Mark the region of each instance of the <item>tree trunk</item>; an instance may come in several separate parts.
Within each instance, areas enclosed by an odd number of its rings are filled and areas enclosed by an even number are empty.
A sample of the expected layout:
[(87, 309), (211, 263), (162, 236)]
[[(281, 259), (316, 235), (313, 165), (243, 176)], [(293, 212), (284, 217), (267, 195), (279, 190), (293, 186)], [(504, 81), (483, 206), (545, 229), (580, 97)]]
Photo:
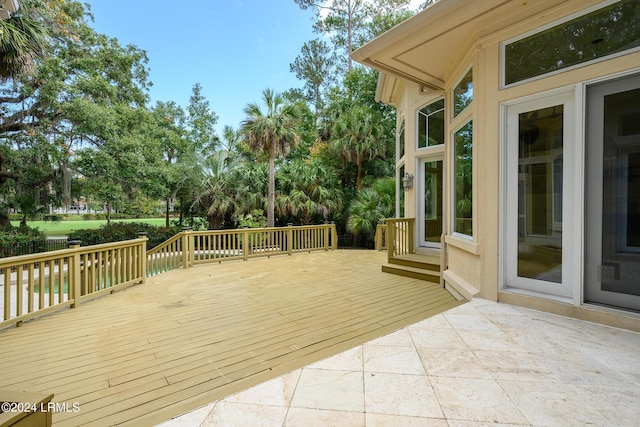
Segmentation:
[(108, 226), (110, 224), (111, 216), (111, 203), (107, 203), (107, 222)]
[(275, 221), (274, 222), (275, 212), (275, 157), (272, 153), (269, 157), (268, 174), (268, 204), (267, 223), (267, 227), (274, 227)]
[(170, 226), (169, 214), (170, 212), (170, 201), (171, 199), (169, 195), (166, 200), (166, 205), (165, 222), (165, 226), (168, 227)]
[(210, 230), (218, 230), (222, 228), (223, 218), (222, 218), (218, 215), (209, 215), (207, 216), (208, 228)]
[(0, 231), (10, 231), (12, 227), (8, 214), (4, 212), (0, 212)]

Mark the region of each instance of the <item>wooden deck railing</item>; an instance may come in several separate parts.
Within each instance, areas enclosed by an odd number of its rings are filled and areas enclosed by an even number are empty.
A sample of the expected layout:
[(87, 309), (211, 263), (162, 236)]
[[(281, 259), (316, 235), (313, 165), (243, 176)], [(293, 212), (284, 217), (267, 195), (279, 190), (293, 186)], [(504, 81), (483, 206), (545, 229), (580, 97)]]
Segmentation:
[(211, 262), (220, 262), (230, 260), (247, 260), (251, 258), (320, 250), (337, 249), (337, 232), (334, 224), (324, 224), (307, 226), (292, 226), (273, 228), (191, 231), (186, 229), (169, 240), (147, 252), (148, 275), (152, 276), (176, 268), (189, 268), (196, 264)]
[(64, 308), (76, 306), (86, 299), (96, 297), (127, 285), (144, 282), (146, 277), (146, 235), (137, 239), (121, 242), (83, 247), (78, 242), (70, 241), (68, 249), (0, 259), (0, 269), (2, 280), (2, 317), (0, 328), (12, 324), (19, 326), (23, 321)]
[(225, 230), (194, 232), (187, 229), (149, 251), (146, 250), (146, 237), (143, 232), (138, 239), (92, 246), (81, 247), (79, 242), (69, 242), (69, 249), (0, 259), (0, 312), (3, 316), (0, 320), (0, 328), (14, 324), (18, 326), (24, 321), (60, 309), (77, 306), (85, 299), (112, 292), (118, 288), (137, 283), (144, 283), (147, 278), (179, 267), (188, 268), (201, 263), (239, 259), (246, 260), (250, 258), (322, 250), (337, 249), (337, 232), (334, 224), (273, 228)]
[(394, 257), (407, 254), (414, 253), (415, 249), (414, 240), (414, 236), (415, 218), (390, 218), (386, 220), (387, 228), (386, 234), (387, 242), (387, 248), (388, 258), (391, 259)]
[(381, 251), (387, 248), (387, 226), (385, 222), (381, 224), (377, 224), (376, 228), (375, 237), (375, 251)]

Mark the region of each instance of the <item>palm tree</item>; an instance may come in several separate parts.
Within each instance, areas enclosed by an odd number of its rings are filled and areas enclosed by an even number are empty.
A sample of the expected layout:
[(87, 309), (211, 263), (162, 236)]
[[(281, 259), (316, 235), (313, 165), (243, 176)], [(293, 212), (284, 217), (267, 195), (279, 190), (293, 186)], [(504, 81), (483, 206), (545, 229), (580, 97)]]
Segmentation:
[(301, 160), (296, 160), (282, 169), (281, 187), (278, 202), (279, 209), (283, 214), (299, 215), (303, 226), (310, 224), (315, 214), (321, 215), (326, 222), (330, 214), (342, 208), (342, 193), (338, 187), (338, 179), (334, 171), (325, 167), (318, 160), (309, 162)]
[(266, 107), (266, 111), (262, 110), (260, 105), (251, 102), (244, 110), (248, 118), (242, 122), (241, 127), (248, 145), (258, 155), (262, 154), (268, 157), (268, 195), (267, 226), (272, 228), (275, 224), (274, 218), (275, 194), (275, 157), (285, 156), (289, 153), (291, 146), (297, 144), (301, 138), (298, 127), (300, 114), (296, 105), (286, 101), (282, 96), (267, 88), (263, 93), (263, 102)]
[(35, 65), (35, 61), (45, 55), (48, 33), (44, 26), (34, 18), (32, 11), (31, 3), (22, 1), (19, 12), (6, 20), (0, 20), (0, 80), (10, 78), (31, 72)]
[(370, 160), (379, 156), (383, 156), (386, 150), (386, 145), (382, 136), (384, 130), (380, 120), (366, 107), (358, 106), (344, 112), (335, 120), (332, 130), (332, 147), (339, 152), (341, 157), (348, 161), (355, 162), (357, 166), (357, 189), (362, 190), (362, 165), (364, 160)]
[(385, 218), (393, 217), (395, 212), (395, 178), (380, 178), (374, 182), (372, 186), (361, 190), (349, 208), (349, 215), (347, 224), (347, 228), (356, 235), (361, 232), (368, 233), (373, 233), (378, 223)]
[(223, 226), (225, 217), (235, 209), (235, 193), (234, 182), (231, 171), (233, 167), (231, 158), (226, 150), (220, 150), (205, 160), (203, 169), (204, 173), (204, 178), (201, 185), (201, 189), (194, 203), (206, 209), (206, 213), (209, 229), (219, 229)]

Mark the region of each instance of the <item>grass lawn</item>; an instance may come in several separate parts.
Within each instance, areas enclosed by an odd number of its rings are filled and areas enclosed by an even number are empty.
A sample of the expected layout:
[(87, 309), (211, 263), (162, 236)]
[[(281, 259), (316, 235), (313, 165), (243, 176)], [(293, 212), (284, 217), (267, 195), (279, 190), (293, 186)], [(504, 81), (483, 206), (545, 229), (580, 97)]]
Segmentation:
[[(66, 220), (57, 222), (45, 221), (28, 221), (27, 225), (31, 227), (39, 229), (49, 236), (63, 236), (75, 230), (88, 229), (97, 229), (102, 225), (106, 224), (106, 220), (85, 220), (79, 219), (77, 220)], [(112, 220), (112, 223), (117, 222), (139, 222), (160, 226), (165, 226), (165, 218), (145, 218), (143, 219), (124, 219)], [(12, 221), (12, 225), (17, 226), (19, 225), (19, 221)]]

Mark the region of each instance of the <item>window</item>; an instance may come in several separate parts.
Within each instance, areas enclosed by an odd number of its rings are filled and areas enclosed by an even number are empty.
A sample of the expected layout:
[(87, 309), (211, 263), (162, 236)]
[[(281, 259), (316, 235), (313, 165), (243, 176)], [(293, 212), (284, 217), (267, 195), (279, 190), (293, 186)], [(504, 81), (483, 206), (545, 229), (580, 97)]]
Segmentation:
[(520, 39), (504, 46), (504, 62), (505, 84), (507, 85), (590, 61), (640, 46), (640, 6), (638, 0), (624, 0)]
[(403, 117), (397, 135), (398, 139), (397, 144), (397, 152), (398, 154), (397, 159), (399, 160), (403, 158), (405, 153), (405, 121)]
[(417, 112), (418, 132), (418, 148), (424, 148), (444, 144), (444, 123), (445, 119), (444, 108), (444, 99), (440, 99), (424, 107)]
[(458, 116), (461, 112), (465, 110), (468, 105), (473, 101), (473, 76), (472, 69), (469, 70), (462, 79), (456, 86), (453, 91), (454, 105), (454, 117)]
[(454, 172), (454, 205), (453, 209), (454, 213), (454, 232), (470, 237), (473, 235), (472, 220), (472, 204), (473, 196), (472, 192), (473, 164), (473, 157), (472, 153), (473, 143), (472, 121), (471, 120), (454, 133)]
[(396, 217), (400, 218), (405, 218), (405, 192), (403, 186), (403, 179), (405, 172), (405, 167), (403, 164), (398, 170), (398, 175), (396, 179), (397, 211)]

